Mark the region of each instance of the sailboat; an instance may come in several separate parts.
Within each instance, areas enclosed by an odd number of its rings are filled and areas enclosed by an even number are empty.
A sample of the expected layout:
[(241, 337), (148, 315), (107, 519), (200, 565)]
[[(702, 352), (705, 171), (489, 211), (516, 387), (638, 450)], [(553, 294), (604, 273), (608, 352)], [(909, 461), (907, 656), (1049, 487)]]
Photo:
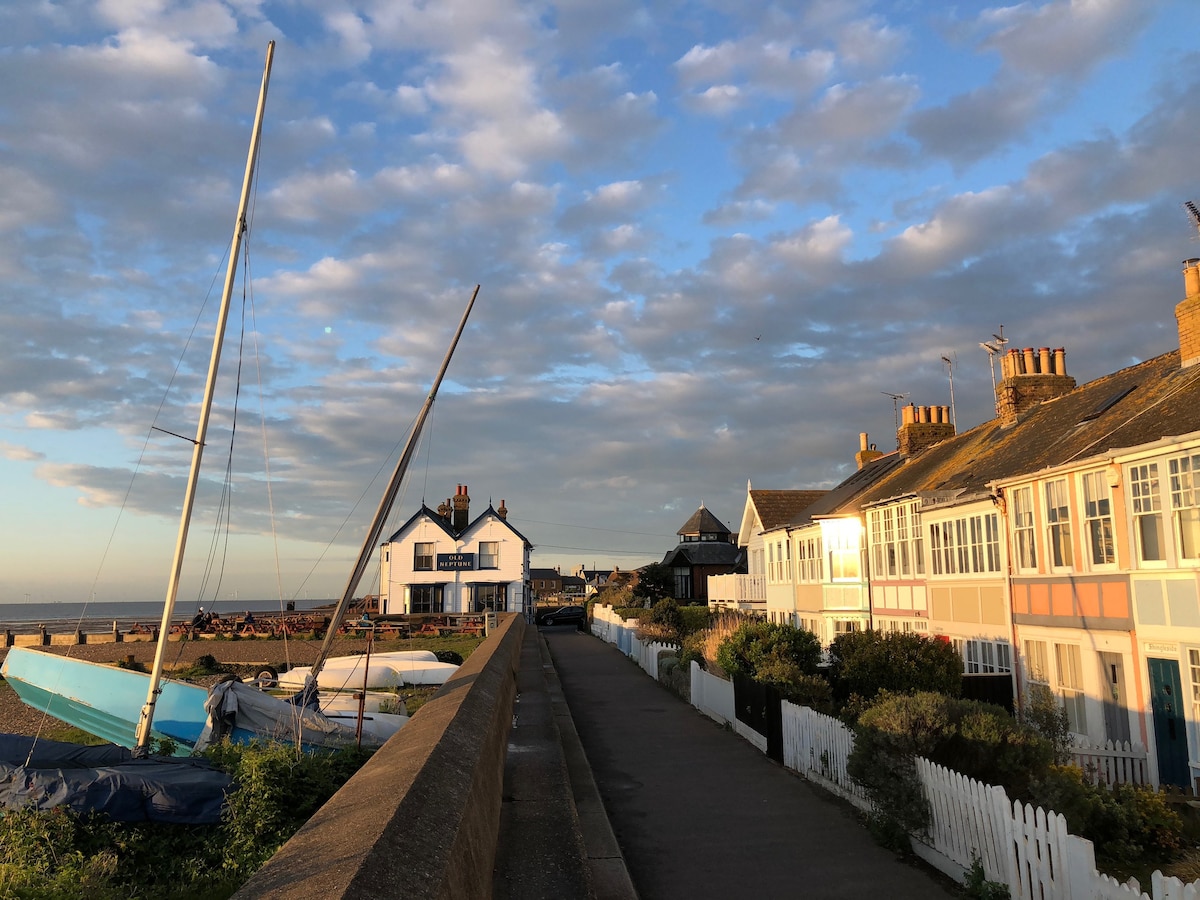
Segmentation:
[(24, 703), (132, 751), (133, 758), (147, 758), (155, 742), (170, 741), (183, 756), (224, 738), (236, 742), (266, 739), (295, 743), (307, 749), (335, 749), (354, 744), (380, 745), (407, 721), (404, 714), (354, 711), (327, 715), (319, 711), (318, 676), (381, 533), (441, 383), (479, 291), (477, 285), (403, 451), (331, 621), (318, 658), (297, 701), (273, 696), (233, 678), (211, 689), (163, 678), (164, 661), (176, 600), (241, 241), (243, 237), (274, 48), (270, 42), (267, 55), (207, 379), (154, 661), (149, 675), (25, 648), (11, 648), (0, 671)]

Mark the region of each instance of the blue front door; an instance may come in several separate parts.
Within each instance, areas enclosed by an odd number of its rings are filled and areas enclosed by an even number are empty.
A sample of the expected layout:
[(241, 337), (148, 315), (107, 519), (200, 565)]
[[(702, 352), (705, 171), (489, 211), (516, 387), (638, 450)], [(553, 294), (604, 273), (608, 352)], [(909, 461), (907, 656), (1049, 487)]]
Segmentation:
[(1176, 660), (1149, 658), (1148, 662), (1150, 681), (1153, 723), (1160, 782), (1181, 787), (1189, 787), (1188, 751), (1179, 666)]

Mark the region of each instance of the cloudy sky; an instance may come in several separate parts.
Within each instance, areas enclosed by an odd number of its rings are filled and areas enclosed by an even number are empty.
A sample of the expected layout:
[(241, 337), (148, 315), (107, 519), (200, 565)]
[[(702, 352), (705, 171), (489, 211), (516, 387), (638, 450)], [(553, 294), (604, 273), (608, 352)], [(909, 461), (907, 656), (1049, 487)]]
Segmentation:
[[(267, 41), (277, 41), (245, 269), (237, 287), (183, 602), (212, 558), (207, 590), (223, 602), (338, 593), (395, 458), (475, 283), (483, 288), (399, 505), (397, 522), (469, 485), (473, 514), (504, 499), (540, 566), (635, 566), (660, 557), (701, 502), (736, 530), (746, 489), (830, 487), (850, 472), (861, 431), (882, 449), (895, 447), (893, 393), (919, 405), (949, 405), (951, 377), (960, 431), (992, 417), (991, 372), (981, 344), (1002, 328), (1014, 347), (1066, 347), (1068, 372), (1081, 382), (1174, 348), (1181, 261), (1200, 252), (1182, 201), (1200, 198), (1200, 5), (1193, 0), (1041, 0), (1009, 6), (834, 0), (780, 4), (755, 0), (343, 2), (339, 0), (11, 0), (0, 6), (0, 602), (161, 597), (191, 446), (170, 433), (192, 436)], [(232, 483), (228, 538), (212, 536), (226, 467)]]

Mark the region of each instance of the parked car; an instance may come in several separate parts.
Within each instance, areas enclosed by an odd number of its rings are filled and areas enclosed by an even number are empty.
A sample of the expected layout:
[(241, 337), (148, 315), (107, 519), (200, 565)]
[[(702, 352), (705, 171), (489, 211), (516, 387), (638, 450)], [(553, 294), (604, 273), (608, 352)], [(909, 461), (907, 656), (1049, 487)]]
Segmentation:
[(577, 625), (585, 619), (585, 608), (581, 606), (565, 606), (556, 609), (537, 613), (537, 624), (548, 626), (566, 624)]

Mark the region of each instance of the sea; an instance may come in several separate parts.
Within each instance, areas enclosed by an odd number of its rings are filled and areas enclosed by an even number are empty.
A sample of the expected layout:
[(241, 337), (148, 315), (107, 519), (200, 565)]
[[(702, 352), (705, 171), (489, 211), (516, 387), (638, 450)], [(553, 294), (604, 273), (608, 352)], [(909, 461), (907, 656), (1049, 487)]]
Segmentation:
[[(0, 631), (9, 630), (17, 633), (35, 631), (43, 624), (49, 632), (63, 632), (77, 630), (90, 631), (110, 627), (114, 621), (123, 629), (135, 623), (146, 625), (158, 625), (161, 621), (163, 601), (95, 601), (90, 603), (78, 602), (32, 603), (0, 603)], [(279, 601), (252, 601), (240, 600), (236, 605), (218, 604), (216, 610), (225, 615), (239, 615), (247, 611), (260, 615), (279, 615)], [(327, 607), (336, 602), (331, 599), (294, 599), (295, 612), (304, 612)], [(179, 603), (176, 607), (175, 618), (180, 621), (190, 620), (195, 612), (194, 604)]]

